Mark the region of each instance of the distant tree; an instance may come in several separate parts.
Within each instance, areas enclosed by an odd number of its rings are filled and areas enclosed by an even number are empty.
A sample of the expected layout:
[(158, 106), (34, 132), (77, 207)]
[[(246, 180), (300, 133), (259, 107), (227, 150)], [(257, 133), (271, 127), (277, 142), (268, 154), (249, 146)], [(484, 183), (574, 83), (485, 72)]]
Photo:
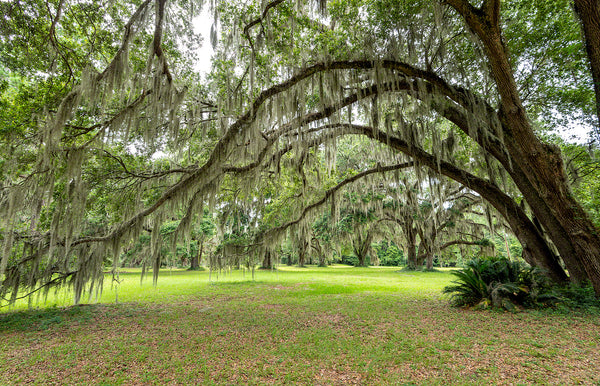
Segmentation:
[(216, 227), (211, 217), (210, 212), (206, 209), (204, 209), (202, 219), (194, 228), (191, 233), (191, 241), (195, 242), (195, 248), (191, 249), (193, 244), (190, 244), (190, 270), (199, 270), (204, 251), (205, 245), (216, 233)]

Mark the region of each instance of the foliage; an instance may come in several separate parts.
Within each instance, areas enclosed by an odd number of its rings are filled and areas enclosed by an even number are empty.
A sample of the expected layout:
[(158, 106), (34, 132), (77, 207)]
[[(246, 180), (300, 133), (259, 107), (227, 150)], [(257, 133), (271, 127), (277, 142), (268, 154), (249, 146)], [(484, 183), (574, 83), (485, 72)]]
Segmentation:
[(555, 304), (556, 308), (567, 312), (578, 311), (584, 311), (588, 313), (593, 313), (600, 314), (600, 298), (597, 297), (592, 286), (589, 283), (584, 285), (579, 285), (571, 284), (563, 286), (553, 286), (551, 293), (556, 299)]
[(478, 308), (498, 307), (513, 311), (518, 306), (530, 307), (542, 305), (553, 299), (547, 279), (538, 269), (517, 261), (511, 261), (502, 257), (476, 258), (467, 263), (465, 268), (451, 273), (456, 277), (452, 284), (444, 288), (443, 292), (450, 295), (451, 304), (458, 307), (467, 306), (474, 306)]
[[(0, 227), (0, 296), (16, 297), (20, 290), (33, 291), (59, 284), (73, 283), (76, 300), (88, 289), (101, 290), (104, 262), (112, 261), (116, 271), (121, 253), (149, 244), (148, 258), (157, 275), (168, 244), (173, 257), (185, 254), (192, 239), (201, 255), (203, 241), (212, 235), (193, 234), (205, 206), (219, 217), (219, 266), (252, 265), (264, 249), (274, 250), (291, 236), (301, 266), (313, 247), (325, 265), (328, 251), (338, 247), (329, 233), (337, 232), (350, 241), (360, 265), (365, 265), (374, 240), (399, 240), (375, 226), (382, 217), (381, 208), (369, 208), (363, 197), (377, 196), (379, 184), (398, 188), (403, 168), (415, 169), (407, 192), (427, 186), (432, 196), (424, 200), (415, 193), (414, 206), (404, 205), (405, 218), (389, 217), (409, 230), (407, 260), (416, 269), (424, 258), (429, 268), (442, 248), (461, 242), (482, 247), (480, 231), (458, 240), (440, 232), (458, 233), (457, 217), (441, 218), (444, 208), (457, 215), (471, 207), (448, 205), (440, 173), (459, 182), (475, 203), (484, 198), (490, 237), (494, 238), (494, 226), (507, 221), (526, 250), (522, 257), (545, 268), (558, 281), (566, 279), (564, 270), (551, 255), (552, 240), (573, 278), (593, 280), (600, 294), (600, 240), (563, 178), (559, 151), (538, 141), (536, 126), (560, 125), (547, 114), (555, 109), (571, 120), (585, 123), (592, 116), (590, 78), (582, 39), (573, 26), (575, 19), (567, 0), (532, 1), (483, 2), (479, 10), (466, 0), (400, 2), (360, 0), (290, 2), (210, 1), (215, 21), (211, 37), (215, 52), (213, 71), (202, 86), (192, 68), (196, 38), (190, 23), (202, 1), (178, 0), (110, 2), (67, 0), (54, 3), (32, 0), (0, 4), (6, 17), (0, 21), (0, 73), (7, 78), (0, 86)], [(325, 206), (330, 207), (331, 224), (324, 224), (320, 235), (313, 225)], [(349, 193), (341, 185), (358, 180), (362, 183)], [(341, 203), (340, 197), (354, 197), (358, 208)], [(413, 227), (415, 220), (429, 221), (428, 227)], [(493, 293), (516, 292), (507, 285)], [(338, 143), (350, 150), (336, 151)], [(584, 207), (594, 207), (593, 198)], [(147, 231), (151, 238), (140, 241)]]
[(374, 249), (378, 256), (380, 262), (379, 266), (401, 266), (406, 264), (406, 258), (405, 258), (402, 250), (393, 242), (389, 242), (389, 243), (385, 240), (374, 244)]

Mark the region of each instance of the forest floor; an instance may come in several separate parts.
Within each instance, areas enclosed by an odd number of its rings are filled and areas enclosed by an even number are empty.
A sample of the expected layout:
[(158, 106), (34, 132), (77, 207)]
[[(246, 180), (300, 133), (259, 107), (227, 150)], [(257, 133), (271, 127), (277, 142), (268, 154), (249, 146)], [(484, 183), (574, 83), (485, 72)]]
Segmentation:
[(599, 314), (546, 311), (527, 311), (515, 313), (458, 309), (450, 307), (440, 290), (453, 279), (448, 272), (410, 273), (394, 268), (282, 268), (277, 271), (257, 271), (254, 282), (248, 272), (234, 271), (208, 281), (208, 272), (165, 271), (161, 273), (156, 289), (148, 280), (140, 285), (139, 272), (123, 273), (118, 291), (120, 303), (115, 304), (115, 290), (107, 279), (102, 297), (94, 304), (64, 307), (68, 294), (59, 293), (35, 310), (16, 311), (0, 310), (0, 384), (304, 384), (309, 385), (446, 384), (600, 384), (600, 318)]

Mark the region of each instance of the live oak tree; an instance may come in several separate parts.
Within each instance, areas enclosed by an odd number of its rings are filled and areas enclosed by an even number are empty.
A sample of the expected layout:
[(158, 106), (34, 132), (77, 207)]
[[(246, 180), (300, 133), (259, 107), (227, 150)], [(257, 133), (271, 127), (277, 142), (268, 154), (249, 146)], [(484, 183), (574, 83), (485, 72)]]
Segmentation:
[[(77, 302), (86, 287), (101, 283), (104, 257), (113, 255), (112, 262), (146, 228), (157, 230), (177, 212), (183, 213), (173, 240), (188, 240), (194, 216), (206, 206), (214, 209), (225, 176), (242, 179), (241, 188), (250, 194), (261, 177), (281, 171), (281, 160), (290, 160), (300, 175), (319, 157), (306, 156), (312, 151), (333, 154), (338, 139), (353, 134), (370, 138), (378, 165), (363, 173), (382, 173), (411, 164), (420, 179), (426, 169), (450, 178), (478, 194), (502, 216), (523, 246), (524, 258), (558, 282), (570, 279), (578, 284), (589, 280), (600, 295), (600, 236), (583, 208), (572, 194), (559, 147), (539, 140), (540, 127), (561, 125), (560, 119), (548, 119), (556, 111), (567, 113), (570, 120), (589, 120), (600, 111), (593, 101), (598, 95), (598, 2), (575, 0), (575, 14), (566, 0), (540, 1), (459, 0), (398, 2), (349, 0), (309, 2), (276, 0), (262, 4), (217, 3), (213, 10), (217, 22), (211, 39), (217, 50), (209, 87), (198, 87), (198, 78), (191, 72), (187, 44), (197, 39), (189, 23), (199, 4), (161, 0), (112, 6), (63, 0), (56, 3), (28, 2), (4, 3), (2, 67), (21, 82), (2, 97), (18, 107), (2, 114), (2, 151), (7, 167), (2, 173), (1, 209), (2, 257), (0, 264), (1, 294), (15, 300), (21, 287), (31, 291), (69, 282), (74, 286)], [(288, 226), (297, 226), (303, 236), (323, 201), (336, 213), (336, 186), (306, 195), (295, 210), (295, 219), (263, 233), (261, 243), (280, 243)], [(83, 226), (88, 215), (100, 206), (99, 199), (120, 202), (119, 213), (110, 213), (100, 230)], [(107, 157), (119, 171), (99, 179), (99, 166)], [(162, 240), (152, 237), (152, 258), (158, 261)], [(122, 159), (132, 155), (144, 158), (133, 168)], [(160, 151), (169, 155), (169, 163), (154, 163)], [(117, 193), (96, 195), (107, 185)], [(29, 48), (19, 36), (33, 36)], [(577, 32), (578, 22), (582, 26), (583, 40)]]
[(464, 251), (466, 246), (475, 246), (481, 248), (491, 245), (486, 237), (493, 235), (494, 227), (493, 210), (487, 208), (481, 212), (472, 211), (473, 208), (481, 207), (482, 202), (480, 197), (474, 195), (451, 181), (441, 180), (434, 177), (427, 180), (428, 184), (424, 186), (423, 182), (405, 177), (399, 180), (397, 187), (402, 192), (396, 199), (387, 201), (383, 208), (383, 219), (397, 225), (402, 236), (401, 242), (404, 247), (408, 268), (414, 270), (423, 268), (424, 264), (427, 269), (433, 269), (434, 257), (447, 248), (454, 246), (461, 246)]
[[(499, 2), (485, 2), (478, 8), (464, 1), (449, 1), (453, 14), (449, 9), (413, 2), (418, 11), (402, 9), (395, 14), (393, 8), (385, 7), (374, 23), (387, 16), (394, 18), (392, 27), (378, 24), (386, 41), (378, 40), (372, 28), (358, 29), (341, 45), (330, 47), (323, 63), (308, 67), (289, 80), (294, 81), (318, 73), (318, 82), (323, 82), (327, 73), (329, 82), (340, 85), (341, 90), (350, 89), (371, 80), (371, 88), (363, 87), (361, 98), (371, 97), (371, 126), (335, 124), (339, 128), (360, 132), (414, 157), (421, 163), (468, 186), (480, 194), (506, 216), (513, 230), (524, 246), (530, 261), (545, 268), (555, 280), (564, 280), (565, 276), (545, 239), (509, 196), (502, 192), (494, 178), (491, 182), (469, 174), (444, 159), (443, 154), (434, 154), (414, 145), (425, 124), (406, 123), (405, 111), (389, 120), (388, 132), (396, 127), (408, 126), (408, 130), (400, 130), (404, 136), (394, 137), (372, 126), (379, 125), (377, 100), (393, 92), (404, 91), (413, 98), (412, 110), (420, 108), (418, 116), (423, 117), (432, 112), (449, 120), (479, 145), (490, 166), (490, 171), (497, 167), (501, 179), (511, 178), (561, 256), (575, 282), (590, 279), (598, 290), (598, 238), (594, 227), (571, 195), (563, 173), (562, 161), (556, 147), (542, 143), (534, 134), (533, 126), (518, 88), (509, 52), (503, 41)], [(334, 60), (348, 57), (352, 41), (360, 40), (363, 55), (366, 47), (373, 60)], [(315, 89), (321, 99), (332, 98), (340, 104), (351, 103), (352, 94), (326, 95), (324, 90), (332, 91), (323, 87)], [(445, 78), (461, 77), (463, 84), (472, 85), (473, 90), (448, 82)], [(344, 71), (356, 71), (361, 75), (349, 80), (343, 78)], [(471, 54), (468, 64), (455, 59), (467, 59), (458, 52), (459, 48)], [(420, 29), (421, 35), (415, 37), (417, 26), (423, 27), (423, 19), (428, 30)], [(418, 21), (407, 22), (407, 16), (412, 11)], [(368, 15), (378, 12), (365, 6), (362, 10)], [(460, 17), (455, 23), (445, 23), (457, 13)], [(452, 64), (444, 57), (453, 49)], [(432, 152), (441, 151), (442, 146), (432, 146)], [(252, 52), (251, 66), (258, 54)], [(461, 31), (465, 22), (469, 30)], [(436, 131), (431, 129), (434, 143)], [(460, 39), (462, 33), (470, 40)], [(323, 103), (323, 111), (330, 107)], [(399, 96), (402, 102), (409, 98)]]

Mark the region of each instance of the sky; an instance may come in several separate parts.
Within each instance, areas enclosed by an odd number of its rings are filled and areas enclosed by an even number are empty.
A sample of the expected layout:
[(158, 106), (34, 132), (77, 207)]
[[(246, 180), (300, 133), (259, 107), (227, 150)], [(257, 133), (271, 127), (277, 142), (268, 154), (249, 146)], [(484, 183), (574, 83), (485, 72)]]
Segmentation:
[(211, 66), (211, 57), (214, 51), (213, 50), (210, 41), (210, 33), (211, 27), (214, 22), (213, 16), (212, 16), (208, 6), (204, 6), (201, 13), (194, 20), (194, 32), (202, 34), (203, 42), (199, 55), (199, 60), (196, 64), (195, 69), (200, 72), (204, 76), (207, 74)]

